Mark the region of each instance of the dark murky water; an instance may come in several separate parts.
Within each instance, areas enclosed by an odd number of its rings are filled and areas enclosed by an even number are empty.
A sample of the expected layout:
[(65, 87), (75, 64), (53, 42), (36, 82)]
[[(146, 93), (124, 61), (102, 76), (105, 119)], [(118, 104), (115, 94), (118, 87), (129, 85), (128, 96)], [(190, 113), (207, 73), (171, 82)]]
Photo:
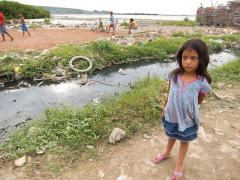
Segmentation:
[[(137, 80), (142, 79), (150, 73), (150, 76), (158, 76), (165, 79), (170, 71), (176, 67), (176, 62), (135, 62), (134, 64), (128, 65), (123, 65), (109, 68), (101, 71), (91, 77), (92, 80), (98, 81), (104, 83), (89, 84), (82, 86), (79, 84), (79, 80), (75, 80), (55, 85), (28, 88), (24, 88), (12, 90), (8, 90), (0, 92), (0, 142), (2, 142), (11, 130), (12, 130), (28, 120), (38, 117), (43, 111), (50, 107), (55, 107), (65, 105), (82, 106), (92, 101), (92, 99), (124, 91), (129, 87), (129, 83), (132, 83)], [(211, 55), (212, 63), (218, 66), (233, 60), (236, 58), (234, 54), (223, 52), (221, 53)], [(121, 68), (126, 72), (126, 76), (118, 73), (119, 68)]]

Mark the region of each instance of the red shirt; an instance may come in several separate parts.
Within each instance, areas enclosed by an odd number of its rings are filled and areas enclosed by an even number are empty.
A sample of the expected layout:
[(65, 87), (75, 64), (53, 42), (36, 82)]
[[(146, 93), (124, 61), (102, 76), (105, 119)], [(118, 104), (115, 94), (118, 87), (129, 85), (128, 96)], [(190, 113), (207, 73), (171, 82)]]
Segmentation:
[(2, 12), (0, 12), (0, 25), (3, 25), (4, 23), (4, 16)]

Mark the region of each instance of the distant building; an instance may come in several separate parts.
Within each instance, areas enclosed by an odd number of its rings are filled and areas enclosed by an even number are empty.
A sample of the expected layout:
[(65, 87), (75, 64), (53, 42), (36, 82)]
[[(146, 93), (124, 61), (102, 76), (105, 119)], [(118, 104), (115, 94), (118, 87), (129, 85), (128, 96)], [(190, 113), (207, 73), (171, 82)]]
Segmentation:
[(240, 0), (236, 0), (234, 1), (229, 1), (227, 5), (228, 6), (225, 6), (221, 5), (215, 8), (213, 7), (207, 7), (205, 8), (201, 6), (197, 11), (196, 21), (200, 23), (200, 25), (205, 25), (212, 26), (210, 25), (224, 27), (229, 26), (233, 26), (240, 27)]

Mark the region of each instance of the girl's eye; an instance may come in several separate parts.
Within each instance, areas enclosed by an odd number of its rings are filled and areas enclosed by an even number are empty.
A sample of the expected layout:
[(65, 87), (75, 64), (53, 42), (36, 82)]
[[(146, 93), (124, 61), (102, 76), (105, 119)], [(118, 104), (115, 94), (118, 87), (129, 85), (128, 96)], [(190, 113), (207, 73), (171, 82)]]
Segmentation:
[(182, 56), (183, 61), (184, 60), (187, 60), (188, 58), (193, 61), (199, 60), (198, 59), (198, 57), (194, 56), (189, 57), (187, 56)]
[(196, 56), (192, 57), (191, 56), (191, 60), (195, 61), (198, 60), (198, 57), (194, 57)]

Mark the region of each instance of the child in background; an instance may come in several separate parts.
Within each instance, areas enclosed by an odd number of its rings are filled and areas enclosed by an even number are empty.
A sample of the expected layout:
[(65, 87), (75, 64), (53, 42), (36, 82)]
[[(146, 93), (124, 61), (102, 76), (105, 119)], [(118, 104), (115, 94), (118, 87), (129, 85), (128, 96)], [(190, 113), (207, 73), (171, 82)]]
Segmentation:
[(209, 58), (208, 47), (202, 40), (198, 39), (191, 39), (184, 43), (181, 48), (177, 54), (177, 62), (179, 67), (170, 73), (169, 78), (168, 98), (162, 115), (162, 120), (165, 132), (168, 137), (168, 142), (164, 153), (160, 153), (155, 157), (154, 162), (157, 164), (161, 162), (170, 157), (172, 149), (177, 139), (180, 141), (180, 150), (179, 148), (178, 156), (172, 176), (172, 180), (177, 180), (182, 179), (183, 176), (184, 160), (187, 153), (190, 141), (191, 141), (197, 138), (197, 134), (199, 127), (199, 106), (203, 101), (207, 93), (211, 92), (211, 78), (207, 71), (207, 67), (209, 63)]
[(132, 34), (131, 33), (132, 28), (134, 30), (138, 29), (137, 28), (137, 24), (133, 18), (131, 18), (130, 21), (129, 26), (129, 30), (128, 34)]
[(7, 34), (7, 37), (8, 35), (11, 40), (12, 41), (13, 41), (13, 37), (6, 31), (5, 22), (5, 20), (4, 15), (0, 9), (0, 32), (2, 36), (4, 42), (5, 40), (5, 34)]
[(23, 15), (20, 14), (21, 30), (23, 31), (23, 37), (25, 34), (26, 31), (30, 37), (30, 34), (26, 25), (25, 22)]
[(110, 22), (108, 31), (109, 33), (112, 28), (113, 34), (114, 36), (115, 32), (115, 19), (113, 15), (113, 12), (110, 12), (110, 16), (109, 20)]
[(103, 21), (102, 23), (101, 18), (99, 18), (99, 22), (98, 29), (100, 32), (104, 32), (105, 31), (103, 25)]

